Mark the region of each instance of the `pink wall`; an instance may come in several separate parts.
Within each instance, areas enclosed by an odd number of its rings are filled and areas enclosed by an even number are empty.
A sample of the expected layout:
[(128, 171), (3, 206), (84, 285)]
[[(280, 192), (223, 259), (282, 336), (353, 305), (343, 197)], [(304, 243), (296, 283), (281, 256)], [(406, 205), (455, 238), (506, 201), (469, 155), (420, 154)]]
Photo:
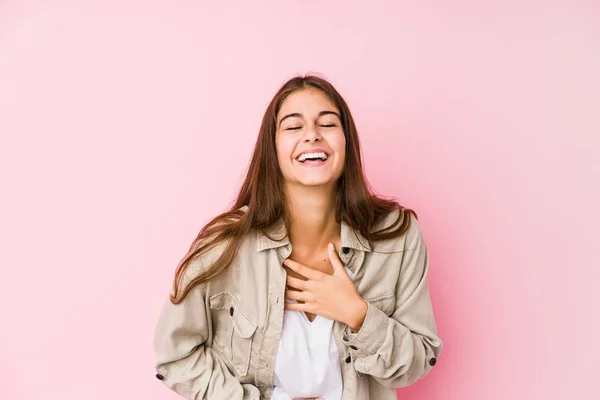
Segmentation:
[(204, 5), (198, 1), (57, 1), (4, 1), (0, 6), (0, 265), (1, 269), (0, 398), (15, 400), (153, 400), (178, 398), (154, 379), (152, 341), (155, 321), (176, 265), (203, 222), (228, 206), (241, 182), (265, 106), (281, 83), (296, 73), (320, 71), (336, 85), (351, 105), (361, 134), (368, 177), (379, 193), (395, 196), (418, 211), (431, 254), (431, 291), (445, 348), (438, 365), (427, 379), (399, 392), (399, 398), (415, 400), (600, 399), (598, 376), (600, 358), (598, 229), (600, 196), (600, 24), (600, 6), (595, 1), (395, 2), (245, 2)]

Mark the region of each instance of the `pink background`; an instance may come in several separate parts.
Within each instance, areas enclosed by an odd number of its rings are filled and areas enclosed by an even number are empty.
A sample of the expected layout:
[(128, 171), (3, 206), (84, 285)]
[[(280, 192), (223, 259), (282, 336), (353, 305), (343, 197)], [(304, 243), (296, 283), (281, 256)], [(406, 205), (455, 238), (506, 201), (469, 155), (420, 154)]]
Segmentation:
[(417, 210), (431, 254), (431, 290), (444, 349), (435, 370), (424, 380), (399, 392), (399, 398), (415, 400), (600, 399), (599, 257), (600, 151), (600, 7), (597, 2), (549, 1), (296, 2), (104, 1), (0, 2), (0, 270), (0, 398), (9, 400), (57, 399), (66, 400), (178, 399), (154, 377), (152, 341), (156, 319), (178, 262), (202, 225), (231, 202), (242, 180), (266, 105), (279, 86), (295, 73), (321, 72), (335, 84), (351, 106), (361, 135), (367, 174), (376, 191)]

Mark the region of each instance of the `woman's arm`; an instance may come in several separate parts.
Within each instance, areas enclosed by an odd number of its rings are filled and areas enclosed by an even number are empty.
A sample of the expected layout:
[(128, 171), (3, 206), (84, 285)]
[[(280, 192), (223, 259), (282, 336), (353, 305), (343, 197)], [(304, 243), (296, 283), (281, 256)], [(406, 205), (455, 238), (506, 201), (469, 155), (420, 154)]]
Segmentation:
[[(169, 298), (164, 305), (160, 314), (155, 334), (154, 343), (157, 377), (168, 387), (185, 398), (192, 400), (209, 399), (258, 400), (260, 396), (258, 388), (249, 384), (241, 384), (237, 378), (231, 374), (219, 354), (204, 345), (208, 337), (208, 328), (210, 321), (208, 316), (204, 299), (205, 291), (203, 285), (198, 285), (192, 289), (180, 304), (172, 304)], [(198, 266), (198, 262), (189, 264), (187, 275), (192, 275)]]
[(416, 219), (412, 219), (415, 226), (415, 233), (409, 244), (405, 247), (395, 294), (395, 311), (390, 317), (370, 303), (362, 327), (354, 334), (349, 326), (344, 329), (344, 341), (349, 350), (357, 372), (370, 375), (385, 386), (395, 388), (407, 386), (426, 375), (435, 364), (442, 347), (442, 343), (438, 336), (428, 289), (427, 276), (429, 261), (428, 252)]

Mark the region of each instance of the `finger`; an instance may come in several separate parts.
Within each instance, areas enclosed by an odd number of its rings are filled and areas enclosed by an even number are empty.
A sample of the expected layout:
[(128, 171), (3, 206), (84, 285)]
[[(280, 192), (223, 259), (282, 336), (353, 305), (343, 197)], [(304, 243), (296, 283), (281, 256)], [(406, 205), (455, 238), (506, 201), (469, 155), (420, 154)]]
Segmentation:
[(301, 291), (286, 290), (285, 293), (285, 298), (291, 299), (294, 300), (306, 302), (307, 301), (309, 296), (305, 293)]
[(286, 259), (283, 264), (291, 269), (295, 272), (309, 279), (314, 280), (318, 280), (322, 279), (325, 274), (321, 272), (307, 267), (290, 259)]
[(346, 274), (347, 276), (347, 273), (341, 260), (340, 260), (333, 243), (330, 243), (328, 246), (329, 254), (329, 258), (332, 265), (334, 269), (334, 273), (341, 274)]
[(287, 286), (288, 286), (295, 289), (303, 290), (307, 290), (308, 286), (307, 282), (301, 279), (296, 278), (289, 276), (287, 278)]
[(298, 311), (302, 311), (306, 312), (306, 304), (292, 303), (285, 302), (284, 307), (284, 309), (289, 310)]

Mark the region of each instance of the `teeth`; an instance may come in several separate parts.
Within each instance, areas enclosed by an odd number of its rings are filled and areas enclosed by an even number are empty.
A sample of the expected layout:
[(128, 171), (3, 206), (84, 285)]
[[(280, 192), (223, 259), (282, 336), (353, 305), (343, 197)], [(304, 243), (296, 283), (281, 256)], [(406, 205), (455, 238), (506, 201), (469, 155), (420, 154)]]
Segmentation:
[(299, 156), (298, 159), (301, 163), (307, 159), (315, 159), (320, 158), (325, 161), (328, 158), (326, 153), (322, 152), (318, 152), (314, 153), (306, 153)]

